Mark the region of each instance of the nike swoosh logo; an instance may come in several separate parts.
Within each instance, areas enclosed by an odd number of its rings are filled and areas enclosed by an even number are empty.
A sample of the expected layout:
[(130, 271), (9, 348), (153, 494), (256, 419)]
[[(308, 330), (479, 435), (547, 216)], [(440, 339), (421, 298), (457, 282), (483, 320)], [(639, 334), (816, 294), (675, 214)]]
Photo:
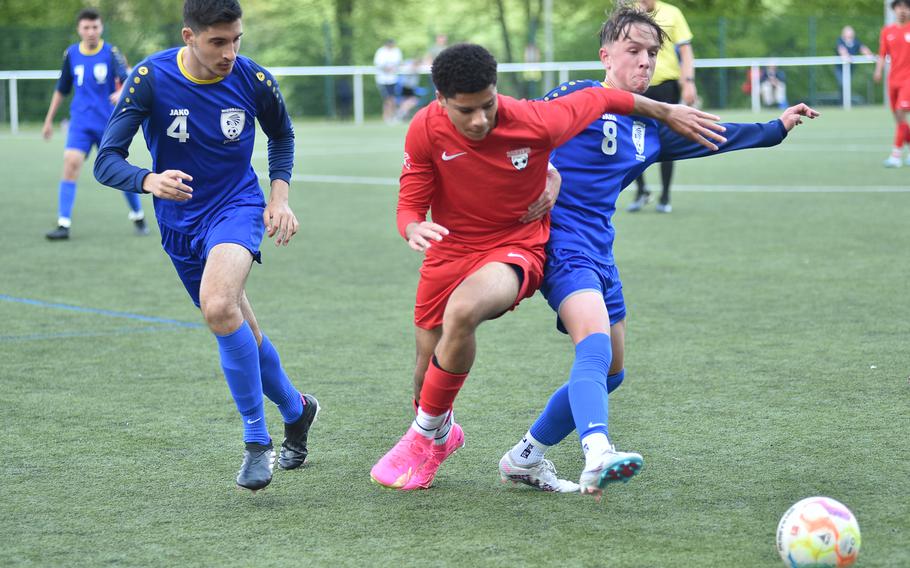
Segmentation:
[(509, 252), (506, 257), (519, 258), (527, 262), (529, 262), (527, 260), (523, 255), (511, 252)]
[(589, 422), (588, 427), (589, 429), (592, 428), (599, 426), (607, 427), (606, 426), (606, 424), (602, 423), (597, 423)]
[(258, 419), (252, 420), (247, 419), (247, 424), (253, 424), (261, 420), (262, 418), (263, 417), (259, 417)]
[(455, 154), (449, 155), (444, 151), (442, 155), (442, 160), (445, 161), (449, 161), (466, 154), (466, 152), (463, 152)]

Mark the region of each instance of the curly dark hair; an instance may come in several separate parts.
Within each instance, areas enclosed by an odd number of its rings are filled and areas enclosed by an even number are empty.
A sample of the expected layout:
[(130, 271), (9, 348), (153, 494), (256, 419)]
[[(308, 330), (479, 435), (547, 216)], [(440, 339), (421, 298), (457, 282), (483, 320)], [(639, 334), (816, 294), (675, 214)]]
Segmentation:
[(185, 0), (183, 13), (185, 25), (195, 32), (202, 31), (214, 25), (226, 23), (233, 23), (242, 17), (242, 8), (237, 0)]
[(648, 13), (628, 4), (619, 4), (602, 25), (599, 36), (601, 46), (611, 44), (619, 40), (628, 38), (631, 26), (640, 24), (652, 28), (661, 45), (669, 39), (667, 34)]
[(451, 98), (460, 93), (465, 94), (477, 93), (497, 83), (497, 62), (491, 53), (480, 45), (465, 43), (460, 43), (447, 48), (440, 53), (434, 60), (432, 64), (432, 80), (438, 92), (446, 98)]

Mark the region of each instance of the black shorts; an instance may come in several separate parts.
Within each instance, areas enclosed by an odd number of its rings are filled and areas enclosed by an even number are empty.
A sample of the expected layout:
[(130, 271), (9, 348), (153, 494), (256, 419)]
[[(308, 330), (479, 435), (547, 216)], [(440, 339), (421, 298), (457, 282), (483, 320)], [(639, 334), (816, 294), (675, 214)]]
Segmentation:
[(681, 98), (681, 92), (679, 82), (675, 79), (666, 81), (656, 85), (652, 85), (642, 94), (653, 100), (673, 104), (679, 103)]

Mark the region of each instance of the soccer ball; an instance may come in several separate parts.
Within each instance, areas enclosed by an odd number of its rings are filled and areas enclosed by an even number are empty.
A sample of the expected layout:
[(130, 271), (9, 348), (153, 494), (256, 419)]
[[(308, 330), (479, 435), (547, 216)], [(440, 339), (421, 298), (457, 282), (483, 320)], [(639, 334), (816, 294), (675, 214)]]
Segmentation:
[(855, 517), (849, 509), (841, 503), (828, 497), (817, 496), (804, 499), (791, 506), (780, 520), (777, 531), (777, 549), (784, 563), (791, 568), (818, 567), (833, 567), (842, 568), (852, 565), (857, 558), (861, 542), (860, 531)]

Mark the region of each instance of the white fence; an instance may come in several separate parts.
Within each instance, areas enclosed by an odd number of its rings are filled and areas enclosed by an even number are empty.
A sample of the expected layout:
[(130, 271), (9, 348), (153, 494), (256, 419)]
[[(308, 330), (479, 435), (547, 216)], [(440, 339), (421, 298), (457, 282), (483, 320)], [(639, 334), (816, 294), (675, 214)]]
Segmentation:
[[(842, 103), (844, 109), (852, 108), (851, 65), (837, 56), (816, 57), (696, 59), (696, 68), (751, 68), (751, 107), (753, 112), (758, 112), (761, 107), (759, 83), (759, 67), (773, 65), (780, 67), (841, 65), (843, 78)], [(353, 76), (353, 103), (355, 124), (362, 124), (364, 120), (364, 77), (374, 75), (376, 70), (374, 66), (314, 66), (310, 67), (274, 67), (269, 70), (278, 77), (299, 76)], [(542, 71), (547, 74), (547, 83), (551, 85), (554, 72), (560, 83), (568, 81), (570, 71), (596, 71), (593, 76), (599, 76), (603, 69), (600, 62), (557, 62), (532, 64), (518, 63), (505, 63), (498, 66), (500, 72)], [(47, 71), (34, 70), (30, 71), (0, 71), (0, 80), (9, 80), (9, 111), (11, 131), (15, 134), (19, 129), (18, 94), (18, 80), (57, 80), (60, 71), (53, 70)], [(877, 60), (873, 56), (857, 56), (852, 59), (853, 64), (870, 64)], [(427, 73), (429, 69), (423, 69), (422, 73)]]

